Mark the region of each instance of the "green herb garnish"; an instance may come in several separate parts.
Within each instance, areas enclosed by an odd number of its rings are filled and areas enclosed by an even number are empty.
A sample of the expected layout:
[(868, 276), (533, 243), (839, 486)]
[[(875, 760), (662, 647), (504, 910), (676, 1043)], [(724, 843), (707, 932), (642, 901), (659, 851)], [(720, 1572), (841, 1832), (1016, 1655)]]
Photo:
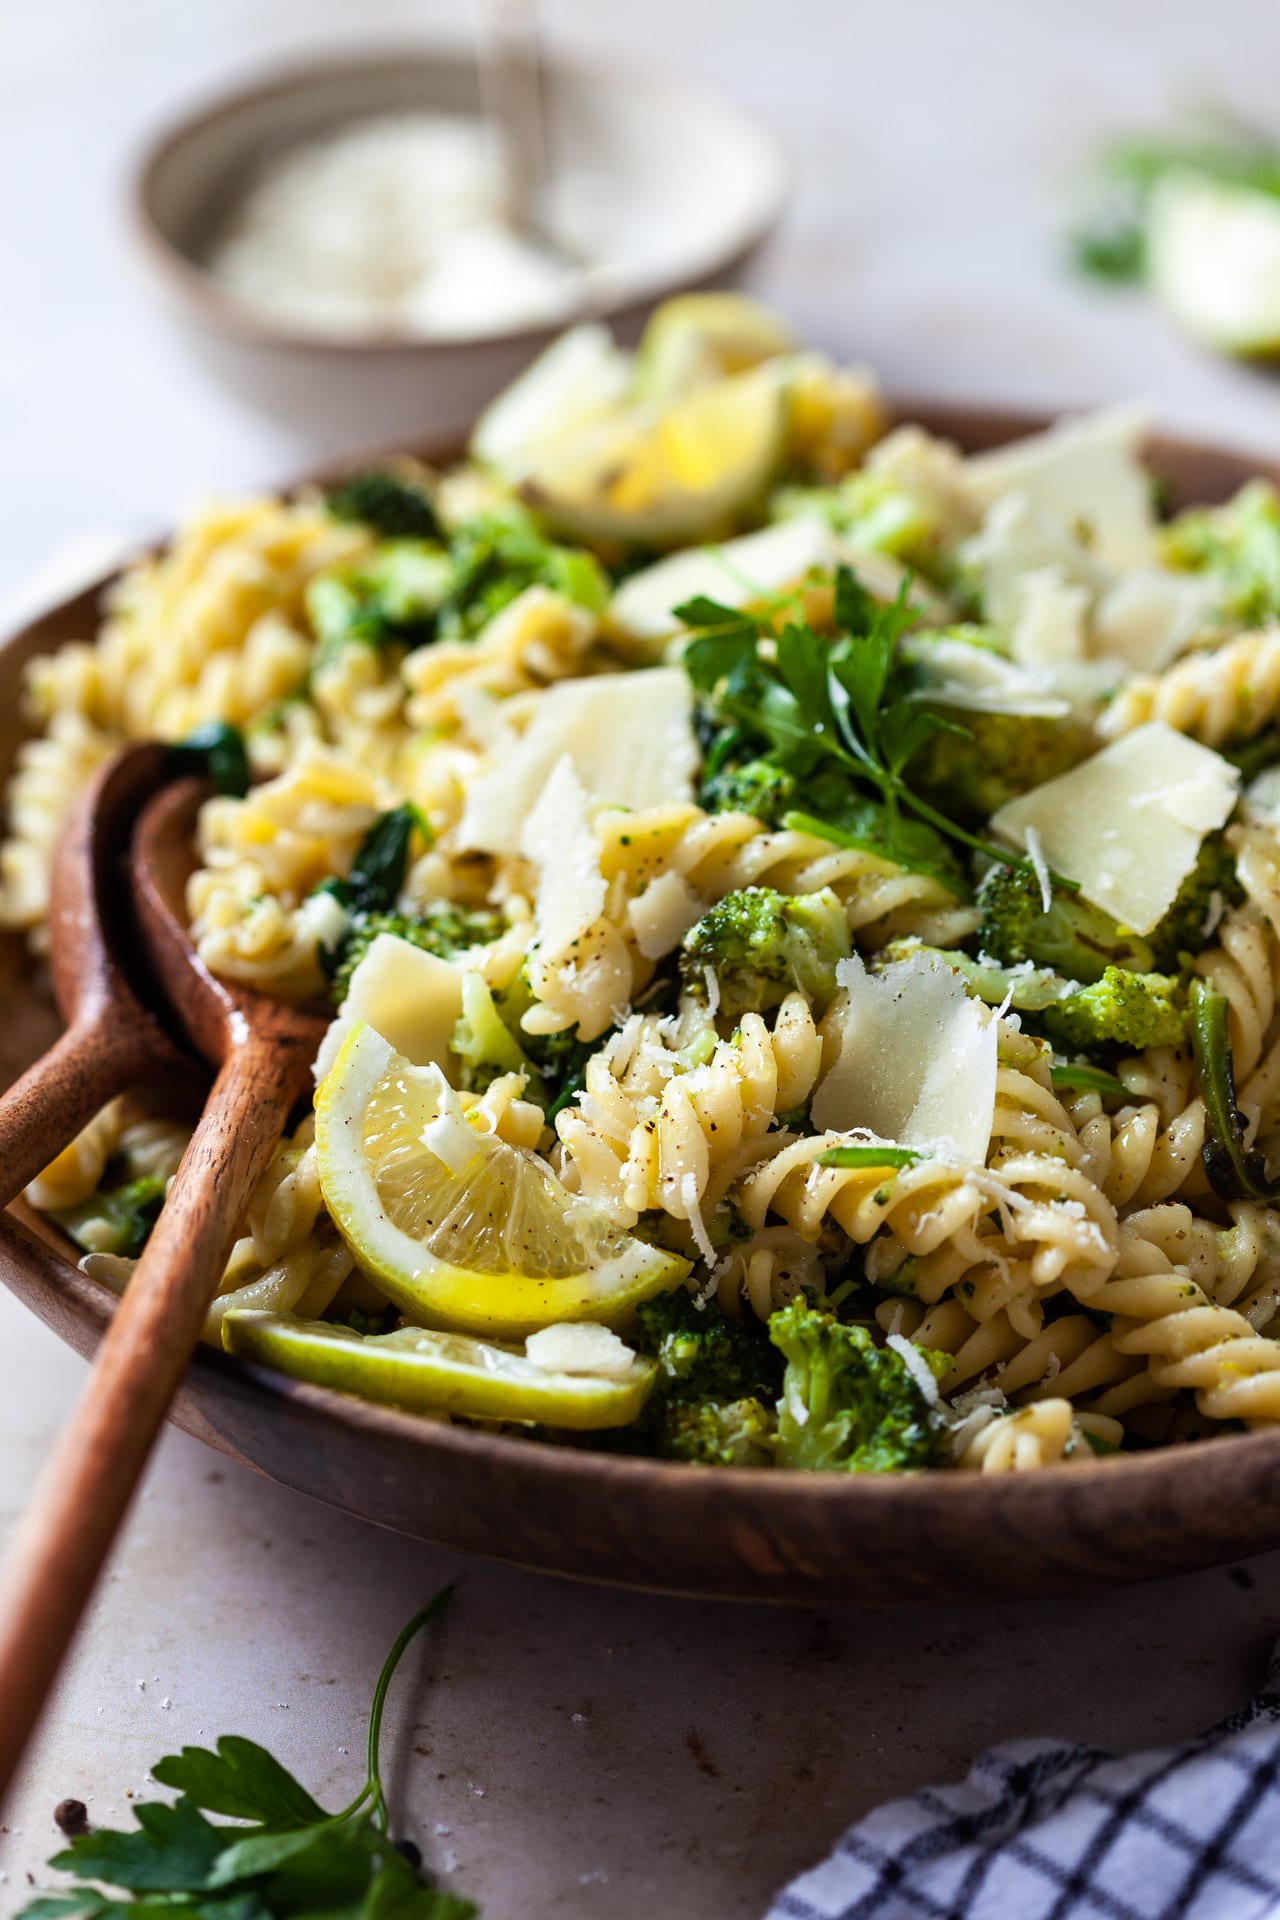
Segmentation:
[(249, 758), (243, 735), (236, 727), (224, 722), (212, 722), (194, 730), (171, 748), (179, 763), (209, 778), (219, 794), (242, 798), (248, 791), (251, 778)]
[(366, 1785), (346, 1809), (329, 1815), (268, 1751), (248, 1739), (223, 1735), (215, 1750), (192, 1747), (162, 1759), (150, 1770), (157, 1783), (178, 1790), (176, 1803), (148, 1802), (134, 1808), (138, 1825), (130, 1831), (97, 1830), (81, 1835), (48, 1862), (51, 1867), (121, 1891), (109, 1893), (90, 1883), (39, 1895), (23, 1909), (17, 1920), (155, 1920), (180, 1915), (189, 1920), (440, 1920), (466, 1920), (477, 1912), (473, 1902), (433, 1889), (387, 1834), (388, 1815), (379, 1762), (381, 1722), (390, 1681), (409, 1643), (445, 1605), (452, 1589), (445, 1588), (406, 1625), (390, 1651), (375, 1687), (369, 1720)]

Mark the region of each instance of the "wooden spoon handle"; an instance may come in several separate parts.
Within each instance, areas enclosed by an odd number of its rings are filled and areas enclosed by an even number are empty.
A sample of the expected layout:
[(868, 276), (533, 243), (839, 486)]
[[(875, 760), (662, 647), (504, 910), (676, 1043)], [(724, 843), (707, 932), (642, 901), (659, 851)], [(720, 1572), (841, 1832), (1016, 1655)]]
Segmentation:
[(307, 1051), (282, 1045), (269, 1027), (240, 1041), (220, 1073), (146, 1249), (97, 1352), (91, 1374), (44, 1471), (14, 1541), (0, 1602), (0, 1796), (8, 1786), (131, 1500), (139, 1477), (195, 1344), (242, 1215), (310, 1073)]
[(9, 1204), (58, 1154), (105, 1103), (132, 1083), (146, 1078), (151, 1064), (147, 1035), (133, 1024), (125, 1009), (114, 1018), (103, 1016), (77, 1022), (62, 1034), (52, 1048), (11, 1086), (0, 1100), (0, 1208)]

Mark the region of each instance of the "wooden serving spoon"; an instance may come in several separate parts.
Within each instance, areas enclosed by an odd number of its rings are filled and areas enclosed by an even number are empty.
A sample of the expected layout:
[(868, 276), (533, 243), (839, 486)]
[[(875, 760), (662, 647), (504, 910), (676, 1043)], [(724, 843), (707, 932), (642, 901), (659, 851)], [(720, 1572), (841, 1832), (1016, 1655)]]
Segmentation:
[(142, 804), (174, 770), (170, 750), (156, 743), (128, 749), (101, 768), (77, 803), (60, 840), (53, 869), (50, 906), (51, 966), (55, 996), (66, 1027), (54, 1046), (13, 1084), (0, 1101), (0, 1207), (7, 1206), (112, 1097), (134, 1084), (153, 1084), (161, 1073), (192, 1084), (196, 1077), (191, 1059), (181, 1053), (157, 1018), (136, 996), (120, 965), (123, 958), (132, 976), (138, 969), (138, 942), (132, 927), (125, 873), (132, 831)]
[[(195, 815), (209, 787), (188, 777), (156, 793), (141, 815), (133, 836), (134, 904), (146, 954), (161, 988), (200, 1051), (219, 1072), (155, 1227), (95, 1357), (93, 1371), (49, 1461), (16, 1537), (0, 1604), (0, 1796), (12, 1776), (104, 1563), (199, 1334), (242, 1215), (293, 1108), (309, 1085), (310, 1068), (326, 1023), (322, 1016), (293, 1009), (212, 977), (194, 951), (183, 913), (183, 892), (191, 868)], [(59, 920), (54, 927), (55, 949), (75, 934), (75, 926)]]

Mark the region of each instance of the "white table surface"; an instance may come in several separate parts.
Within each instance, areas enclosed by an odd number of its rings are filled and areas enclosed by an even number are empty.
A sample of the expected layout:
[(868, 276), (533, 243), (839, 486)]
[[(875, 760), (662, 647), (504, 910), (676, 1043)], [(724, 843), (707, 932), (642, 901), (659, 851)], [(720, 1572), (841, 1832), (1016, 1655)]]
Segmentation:
[[(703, 1607), (576, 1588), (427, 1550), (326, 1512), (168, 1433), (0, 1834), (0, 1915), (10, 1915), (54, 1841), (53, 1804), (77, 1794), (97, 1821), (124, 1817), (154, 1758), (178, 1744), (236, 1730), (265, 1740), (338, 1805), (358, 1779), (363, 1713), (380, 1657), (406, 1615), (446, 1577), (462, 1579), (444, 1634), (409, 1669), (388, 1721), (388, 1759), (401, 1821), (448, 1880), (482, 1899), (487, 1919), (729, 1920), (758, 1913), (774, 1884), (818, 1854), (854, 1813), (925, 1780), (952, 1777), (990, 1740), (1054, 1730), (1121, 1747), (1181, 1736), (1244, 1697), (1280, 1624), (1280, 1556), (1109, 1596), (1017, 1605), (979, 1594), (968, 1608), (814, 1615)], [(1141, 394), (1168, 420), (1273, 451), (1280, 447), (1280, 385), (1198, 357), (1138, 301), (1074, 286), (1059, 272), (1053, 221), (1074, 161), (1098, 132), (1215, 95), (1262, 116), (1273, 110), (1280, 13), (1245, 0), (1079, 0), (1068, 10), (995, 0), (649, 0), (642, 8), (559, 0), (544, 12), (559, 37), (681, 60), (772, 120), (794, 151), (799, 198), (761, 282), (824, 342), (877, 363), (889, 384), (944, 393), (1063, 403)], [(0, 11), (0, 237), (0, 441), (6, 470), (0, 524), (0, 599), (70, 535), (160, 527), (200, 493), (270, 479), (329, 450), (322, 423), (304, 440), (243, 411), (194, 368), (131, 270), (118, 211), (122, 170), (143, 128), (267, 54), (444, 24), (466, 31), (463, 11), (409, 0), (185, 0), (13, 0)], [(82, 1375), (81, 1362), (0, 1295), (0, 1534), (12, 1523)]]

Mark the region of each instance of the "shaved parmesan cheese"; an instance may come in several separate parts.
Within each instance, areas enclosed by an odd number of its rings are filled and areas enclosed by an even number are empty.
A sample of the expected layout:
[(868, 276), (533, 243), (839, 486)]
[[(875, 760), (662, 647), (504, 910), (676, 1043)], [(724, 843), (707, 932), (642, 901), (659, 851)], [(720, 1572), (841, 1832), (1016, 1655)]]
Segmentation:
[(1066, 530), (1105, 566), (1121, 569), (1142, 565), (1152, 559), (1154, 526), (1149, 479), (1138, 456), (1150, 424), (1144, 409), (1126, 406), (1060, 422), (1047, 430), (967, 460), (966, 477), (971, 495), (985, 506), (1015, 492), (1024, 496), (1035, 515)]
[(1048, 913), (1052, 905), (1053, 893), (1051, 875), (1044, 853), (1039, 834), (1034, 827), (1028, 826), (1025, 831), (1026, 852), (1034, 870), (1039, 888), (1043, 913)]
[(1091, 595), (1106, 583), (1107, 576), (1064, 528), (1037, 512), (1026, 495), (1017, 493), (1002, 497), (993, 504), (979, 532), (963, 544), (961, 555), (964, 566), (978, 576), (985, 618), (1010, 632), (1016, 624), (1023, 605), (1028, 575), (1053, 569), (1065, 584), (1088, 588)]
[(1211, 577), (1152, 566), (1139, 568), (1117, 579), (1100, 597), (1094, 610), (1092, 651), (1100, 656), (1117, 658), (1144, 672), (1159, 672), (1198, 638), (1215, 627), (1220, 594)]
[(631, 1372), (636, 1364), (636, 1355), (617, 1334), (602, 1324), (587, 1322), (563, 1322), (530, 1334), (525, 1341), (525, 1356), (536, 1365), (550, 1372), (601, 1377), (622, 1377)]
[(1168, 909), (1195, 862), (1205, 834), (1224, 825), (1235, 805), (1240, 772), (1221, 756), (1157, 720), (1124, 735), (1073, 770), (1008, 803), (993, 816), (991, 829), (1014, 845), (1029, 851), (1029, 834), (1037, 834), (1049, 866), (1078, 883), (1085, 898), (1113, 915), (1119, 924), (1141, 935), (1150, 931)]
[(555, 683), (539, 696), (533, 718), (524, 734), (494, 766), (471, 785), (458, 831), (459, 848), (507, 854), (519, 850), (523, 828), (556, 763), (567, 757), (580, 784), (595, 801), (635, 810), (691, 800), (699, 755), (692, 729), (692, 695), (688, 677), (676, 666), (602, 675)]
[(813, 1124), (821, 1131), (867, 1131), (884, 1141), (939, 1151), (963, 1164), (984, 1165), (993, 1122), (997, 1068), (997, 1023), (988, 1010), (967, 996), (962, 979), (941, 961), (927, 954), (915, 954), (872, 975), (857, 956), (839, 962), (836, 973), (842, 990), (825, 1025), (836, 1052), (811, 1103)]
[(1090, 597), (1088, 589), (1070, 582), (1061, 564), (1034, 569), (1022, 577), (1016, 612), (1008, 636), (1013, 660), (1028, 666), (1054, 666), (1081, 661), (1085, 656), (1085, 639)]
[(910, 647), (911, 657), (922, 665), (928, 677), (928, 696), (935, 703), (962, 710), (1065, 718), (1071, 709), (1068, 701), (1049, 687), (1047, 673), (1013, 663), (989, 648), (958, 640), (921, 634)]
[(447, 1082), (438, 1067), (433, 1070), (436, 1081), (437, 1111), (435, 1117), (424, 1126), (420, 1135), (421, 1143), (454, 1174), (463, 1173), (476, 1157), (480, 1145), (479, 1136), (466, 1120), (458, 1094)]
[(802, 581), (814, 568), (833, 569), (837, 555), (836, 537), (827, 523), (815, 515), (802, 515), (719, 545), (678, 552), (632, 575), (616, 592), (609, 606), (608, 624), (635, 639), (663, 639), (677, 632), (681, 626), (672, 609), (701, 595), (733, 608), (748, 607)]
[(462, 972), (450, 963), (395, 936), (384, 933), (375, 938), (353, 972), (341, 1013), (325, 1033), (314, 1067), (317, 1082), (327, 1074), (353, 1025), (363, 1020), (415, 1066), (448, 1066), (453, 1030), (462, 1010)]
[(628, 907), (628, 917), (639, 951), (645, 958), (656, 961), (673, 951), (685, 934), (703, 914), (704, 903), (682, 875), (670, 872), (657, 877)]
[(553, 961), (566, 953), (603, 912), (607, 888), (600, 866), (599, 844), (589, 821), (587, 796), (567, 754), (556, 764), (534, 809), (525, 822), (519, 849), (542, 868), (535, 909), (537, 936), (544, 960)]

